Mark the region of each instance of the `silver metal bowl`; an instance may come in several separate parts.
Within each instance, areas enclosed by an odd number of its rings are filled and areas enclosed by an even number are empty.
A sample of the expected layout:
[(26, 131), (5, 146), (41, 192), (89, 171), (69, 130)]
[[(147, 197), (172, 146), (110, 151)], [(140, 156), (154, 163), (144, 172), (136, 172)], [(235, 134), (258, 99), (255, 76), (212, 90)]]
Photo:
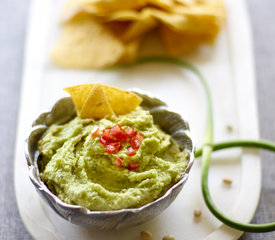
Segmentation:
[(67, 122), (76, 115), (74, 105), (70, 97), (59, 99), (50, 111), (42, 113), (33, 123), (33, 127), (29, 136), (26, 141), (25, 148), (25, 155), (27, 160), (29, 176), (36, 189), (40, 195), (51, 208), (59, 215), (70, 222), (81, 225), (88, 226), (93, 229), (104, 230), (113, 230), (144, 223), (157, 215), (167, 208), (173, 202), (187, 180), (189, 172), (194, 160), (194, 147), (191, 139), (189, 135), (189, 126), (187, 122), (183, 120), (180, 115), (168, 109), (165, 103), (149, 94), (145, 94), (140, 91), (135, 91), (143, 100), (141, 107), (149, 111), (153, 115), (154, 121), (157, 124), (167, 133), (171, 135), (174, 140), (176, 140), (182, 150), (187, 149), (189, 153), (188, 162), (187, 166), (180, 180), (174, 185), (163, 195), (157, 199), (139, 208), (124, 209), (107, 211), (93, 211), (81, 206), (68, 204), (62, 201), (50, 191), (40, 178), (37, 160), (39, 155), (38, 146), (38, 141), (51, 124), (61, 124)]

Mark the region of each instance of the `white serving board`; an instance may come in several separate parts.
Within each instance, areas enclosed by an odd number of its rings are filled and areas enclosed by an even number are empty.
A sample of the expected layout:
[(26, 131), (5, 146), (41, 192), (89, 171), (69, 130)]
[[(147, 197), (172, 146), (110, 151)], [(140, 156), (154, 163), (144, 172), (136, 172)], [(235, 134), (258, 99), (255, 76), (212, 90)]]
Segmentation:
[[(26, 228), (35, 239), (47, 239), (133, 240), (138, 240), (140, 231), (146, 229), (153, 233), (153, 240), (162, 239), (163, 235), (172, 234), (178, 239), (194, 240), (199, 239), (237, 239), (242, 233), (226, 226), (214, 218), (206, 207), (202, 198), (200, 187), (200, 160), (196, 160), (189, 179), (178, 197), (170, 207), (154, 219), (142, 225), (132, 228), (109, 233), (95, 232), (83, 227), (74, 225), (62, 219), (58, 216), (42, 202), (28, 178), (26, 161), (24, 157), (24, 141), (33, 121), (43, 109), (47, 109), (59, 98), (66, 95), (62, 90), (63, 87), (82, 83), (99, 82), (127, 89), (135, 87), (151, 92), (166, 101), (170, 107), (182, 114), (189, 121), (195, 144), (200, 146), (204, 128), (204, 120), (205, 108), (203, 92), (195, 76), (186, 70), (163, 64), (148, 64), (114, 72), (62, 70), (53, 65), (49, 58), (49, 51), (58, 34), (58, 14), (65, 0), (33, 0), (30, 17), (26, 47), (20, 111), (18, 125), (14, 167), (15, 179), (15, 189), (19, 211)], [(215, 141), (227, 140), (239, 138), (258, 138), (258, 120), (256, 102), (253, 57), (250, 29), (247, 12), (244, 0), (226, 0), (228, 16), (227, 23), (213, 48), (204, 48), (186, 59), (194, 64), (201, 70), (208, 80), (213, 96), (214, 105)], [(238, 149), (214, 154), (210, 172), (210, 189), (217, 206), (227, 214), (240, 221), (249, 222), (252, 218), (258, 203), (261, 185), (261, 168), (259, 155), (257, 151), (245, 150)], [(193, 218), (193, 209), (202, 209), (202, 217), (198, 220)], [(234, 181), (231, 187), (226, 186), (221, 182), (224, 177), (230, 178)], [(234, 127), (232, 132), (227, 131), (227, 125)]]

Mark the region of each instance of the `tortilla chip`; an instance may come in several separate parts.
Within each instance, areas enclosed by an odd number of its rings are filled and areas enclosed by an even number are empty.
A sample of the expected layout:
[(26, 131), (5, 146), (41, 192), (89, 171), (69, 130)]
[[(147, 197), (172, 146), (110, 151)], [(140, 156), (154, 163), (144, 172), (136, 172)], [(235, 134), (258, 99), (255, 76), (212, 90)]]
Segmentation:
[(163, 26), (161, 27), (160, 28), (160, 32), (162, 36), (162, 39), (164, 43), (168, 53), (172, 56), (180, 56), (184, 54), (189, 53), (193, 51), (200, 45), (204, 43), (207, 44), (212, 44), (214, 41), (215, 35), (211, 34), (205, 34), (179, 33), (172, 30), (169, 27)]
[(82, 107), (84, 104), (89, 94), (93, 88), (94, 86), (94, 84), (81, 84), (83, 85), (78, 85), (70, 87), (65, 88), (62, 90), (64, 90), (70, 94), (72, 98), (78, 115), (80, 114)]
[(70, 21), (75, 18), (74, 17), (80, 13), (88, 13), (97, 12), (98, 10), (93, 5), (91, 0), (70, 0), (68, 1), (67, 1), (61, 13), (61, 21), (65, 23)]
[(134, 110), (143, 101), (140, 97), (133, 93), (123, 90), (105, 85), (103, 85), (104, 90), (107, 97), (113, 110), (117, 115), (126, 114)]
[(118, 39), (107, 29), (92, 18), (87, 16), (80, 20), (67, 23), (64, 26), (59, 40), (53, 49), (51, 55), (54, 62), (58, 65), (65, 68), (92, 69), (98, 69), (110, 66), (117, 62), (124, 53), (125, 47), (122, 42)]
[(148, 0), (148, 3), (152, 6), (156, 7), (158, 9), (170, 10), (175, 5), (174, 1), (176, 0), (173, 1), (169, 0)]
[(146, 5), (146, 0), (126, 0), (128, 1), (120, 0), (111, 0), (113, 1), (105, 0), (72, 0), (68, 1), (62, 12), (61, 17), (62, 21), (66, 22), (72, 20), (78, 13), (83, 12), (89, 13), (95, 16), (103, 17), (107, 17), (111, 14), (122, 10), (136, 10), (140, 9)]
[(220, 29), (224, 23), (226, 14), (223, 0), (131, 0), (127, 1), (119, 0), (69, 0), (62, 17), (66, 23), (60, 38), (52, 53), (52, 57), (56, 64), (67, 68), (94, 69), (105, 68), (123, 62), (129, 62), (134, 60), (138, 57), (140, 44), (150, 31), (160, 29), (162, 39), (165, 45), (169, 55), (178, 56), (193, 51), (202, 44), (207, 43), (213, 43)]
[(110, 21), (108, 22), (102, 22), (101, 24), (109, 30), (115, 37), (119, 38), (126, 32), (129, 27), (131, 23), (132, 22), (126, 21), (121, 22), (119, 21)]
[(101, 84), (98, 83), (94, 85), (94, 86), (90, 92), (83, 106), (79, 115), (79, 117), (84, 118), (89, 118), (100, 119), (106, 116), (110, 116), (115, 114), (114, 113), (108, 100), (104, 92), (104, 90)]
[(176, 13), (186, 15), (203, 15), (207, 16), (213, 15), (217, 17), (222, 17), (224, 18), (226, 14), (225, 13), (224, 1), (222, 0), (172, 0), (174, 1), (168, 0), (148, 0), (148, 2), (151, 6), (155, 6), (157, 9), (161, 9), (167, 11), (165, 12)]
[(119, 37), (121, 39), (125, 42), (130, 41), (138, 37), (142, 36), (146, 33), (155, 28), (160, 23), (167, 26), (177, 32), (194, 32), (198, 33), (207, 32), (211, 32), (215, 31), (220, 28), (224, 21), (223, 17), (216, 14), (217, 11), (212, 10), (208, 8), (196, 7), (190, 9), (187, 7), (182, 8), (185, 12), (178, 13), (177, 8), (172, 10), (168, 12), (160, 9), (154, 8), (151, 5), (150, 7), (146, 7), (139, 11), (133, 10), (123, 10), (112, 13), (105, 17), (101, 18), (101, 21), (114, 23), (114, 21), (118, 24), (124, 24), (127, 20), (127, 26)]
[(122, 0), (94, 0), (92, 1), (95, 7), (99, 9), (99, 12), (103, 12), (108, 13), (114, 12), (119, 10), (128, 9), (139, 9), (144, 6), (145, 6), (147, 1), (145, 0), (126, 0), (128, 1)]
[(158, 10), (159, 9), (150, 9), (150, 12), (152, 16), (164, 25), (168, 27), (172, 30), (176, 32), (185, 33), (209, 33), (216, 32), (216, 30), (220, 28), (220, 22), (218, 22), (215, 16), (212, 16), (185, 14), (170, 13)]
[[(70, 94), (76, 107), (77, 115), (83, 118), (87, 118), (91, 117), (96, 119), (109, 115), (118, 114), (116, 115), (124, 114), (128, 113), (135, 109), (143, 101), (140, 97), (133, 93), (113, 87), (98, 83), (96, 84), (83, 84), (65, 88), (63, 89)], [(96, 108), (102, 108), (101, 110)]]
[(121, 37), (124, 41), (128, 42), (129, 41), (134, 41), (134, 40), (142, 37), (148, 32), (157, 26), (157, 21), (149, 14), (145, 12), (143, 17), (140, 20), (132, 22), (132, 23), (127, 30)]
[[(173, 12), (185, 14), (190, 14), (195, 15), (193, 14), (204, 15), (214, 15), (218, 17), (225, 17), (226, 13), (225, 12), (224, 0), (176, 0), (173, 5), (169, 8)], [(159, 0), (154, 0), (157, 1), (161, 1)]]
[(139, 12), (132, 10), (121, 10), (123, 11), (118, 11), (111, 14), (105, 17), (99, 18), (103, 25), (107, 27), (109, 31), (111, 31), (117, 38), (121, 39), (124, 43), (128, 43), (136, 40), (141, 37), (147, 32), (149, 31), (157, 25), (157, 21), (146, 11)]
[(128, 43), (127, 44), (125, 47), (125, 51), (124, 53), (119, 60), (119, 63), (127, 63), (135, 61), (135, 60), (137, 57), (139, 47), (140, 43), (140, 39), (137, 39), (133, 41)]

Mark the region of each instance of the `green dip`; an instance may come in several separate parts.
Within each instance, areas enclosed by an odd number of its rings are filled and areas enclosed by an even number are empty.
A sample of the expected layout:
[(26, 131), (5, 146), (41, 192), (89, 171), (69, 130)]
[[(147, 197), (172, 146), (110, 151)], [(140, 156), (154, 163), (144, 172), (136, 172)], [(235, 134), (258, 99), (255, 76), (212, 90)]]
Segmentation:
[[(107, 117), (97, 121), (92, 119), (83, 119), (76, 117), (67, 123), (62, 125), (52, 125), (46, 132), (44, 136), (39, 142), (39, 150), (41, 155), (38, 160), (41, 178), (46, 184), (51, 191), (63, 201), (70, 204), (77, 204), (92, 210), (109, 210), (138, 207), (148, 203), (159, 197), (180, 179), (186, 167), (187, 162), (185, 157), (185, 153), (180, 151), (179, 147), (174, 140), (153, 123), (153, 119), (149, 112), (138, 107), (135, 111), (125, 115)], [(92, 136), (91, 132), (94, 127), (98, 126), (101, 132), (107, 128), (111, 128), (118, 123), (124, 131), (128, 126), (145, 135), (139, 148), (134, 156), (127, 156), (127, 148), (130, 145), (124, 144), (119, 152), (111, 154), (105, 152), (105, 146), (99, 142), (99, 136)], [(135, 170), (128, 170), (126, 166), (131, 161), (135, 161), (139, 163), (139, 168)], [(116, 156), (120, 156), (123, 160), (123, 166), (119, 167), (115, 165)]]

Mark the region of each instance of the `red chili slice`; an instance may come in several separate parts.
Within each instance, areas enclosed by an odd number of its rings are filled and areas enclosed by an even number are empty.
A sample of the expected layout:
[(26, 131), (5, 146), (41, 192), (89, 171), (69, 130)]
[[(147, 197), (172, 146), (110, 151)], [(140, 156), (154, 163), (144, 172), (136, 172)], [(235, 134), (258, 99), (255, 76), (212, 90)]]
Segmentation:
[(115, 161), (115, 165), (118, 167), (121, 167), (123, 164), (123, 159), (119, 156), (118, 156)]
[(115, 139), (112, 135), (111, 133), (111, 129), (104, 129), (103, 132), (104, 137), (107, 141), (111, 142), (116, 140)]
[(128, 163), (128, 167), (126, 167), (130, 170), (135, 170), (139, 168), (139, 163), (135, 161), (131, 161)]
[[(106, 146), (105, 152), (110, 153), (115, 153), (121, 150), (122, 148), (122, 143), (126, 141), (130, 137), (129, 142), (131, 146), (131, 147), (127, 149), (127, 154), (128, 156), (132, 156), (136, 154), (135, 150), (139, 149), (139, 148), (144, 137), (142, 133), (135, 131), (133, 128), (129, 127), (124, 131), (123, 130), (118, 123), (112, 127), (112, 128), (103, 130), (103, 134), (99, 135), (99, 141), (105, 146)], [(96, 135), (98, 130), (97, 128), (93, 128), (92, 134)]]
[(130, 137), (134, 137), (132, 136), (136, 135), (136, 131), (130, 127), (126, 127), (128, 128), (125, 130), (125, 133)]
[(131, 147), (130, 146), (127, 150), (127, 154), (128, 156), (132, 156), (136, 155), (136, 151)]
[(140, 141), (142, 141), (144, 137), (144, 134), (143, 134), (139, 132), (137, 132), (135, 136), (137, 140), (138, 139)]
[(121, 144), (118, 142), (114, 142), (107, 144), (105, 151), (106, 152), (111, 154), (114, 153), (118, 152), (120, 150)]
[(112, 135), (115, 136), (121, 132), (123, 131), (120, 126), (121, 125), (117, 124), (113, 126), (110, 130)]
[(96, 126), (92, 129), (91, 134), (93, 137), (97, 135), (99, 130), (99, 128), (100, 127)]
[(122, 142), (126, 140), (128, 136), (122, 129), (119, 124), (117, 124), (110, 129), (110, 134), (119, 141)]
[(135, 150), (139, 149), (139, 148), (141, 144), (141, 140), (139, 140), (137, 136), (132, 137), (129, 141), (129, 142), (131, 145)]
[(138, 150), (141, 144), (142, 139), (143, 141), (144, 135), (142, 133), (138, 132), (137, 132), (135, 136), (132, 137), (129, 141), (129, 142), (133, 148), (137, 150), (137, 148)]
[(108, 141), (102, 133), (99, 137), (99, 140), (105, 147), (108, 143)]
[(104, 129), (103, 132), (104, 133), (100, 135), (100, 137), (99, 141), (105, 146), (108, 144), (116, 141), (114, 137), (110, 134), (110, 129)]
[(141, 144), (142, 143), (138, 140), (134, 138), (131, 138), (129, 142), (131, 145), (135, 150), (139, 149), (139, 148)]

